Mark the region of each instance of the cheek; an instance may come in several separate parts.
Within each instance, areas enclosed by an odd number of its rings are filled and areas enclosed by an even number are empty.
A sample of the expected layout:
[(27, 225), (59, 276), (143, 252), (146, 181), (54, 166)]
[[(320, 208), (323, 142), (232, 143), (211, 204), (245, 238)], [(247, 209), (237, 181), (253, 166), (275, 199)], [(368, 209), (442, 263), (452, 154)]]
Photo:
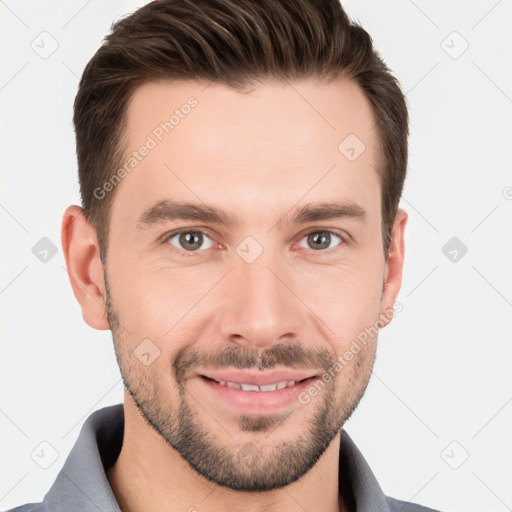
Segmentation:
[(124, 337), (133, 349), (142, 341), (148, 338), (156, 344), (164, 355), (169, 356), (171, 352), (178, 350), (194, 338), (193, 334), (202, 324), (201, 307), (197, 307), (214, 283), (212, 272), (181, 272), (176, 269), (164, 267), (160, 264), (154, 265), (149, 264), (142, 268), (140, 264), (137, 269), (123, 268), (118, 267), (112, 278), (113, 303), (122, 324), (130, 334), (124, 333)]
[(121, 324), (130, 334), (124, 333), (124, 337), (130, 337), (130, 344), (136, 344), (137, 340), (147, 338), (153, 339), (160, 338), (168, 331), (175, 321), (175, 317), (181, 309), (179, 303), (180, 295), (177, 290), (173, 289), (169, 280), (158, 279), (158, 276), (145, 273), (139, 268), (132, 271), (130, 268), (118, 266), (114, 271), (108, 270), (113, 306), (118, 314)]
[(318, 325), (323, 324), (323, 329), (333, 348), (337, 353), (344, 352), (359, 335), (376, 324), (379, 318), (383, 280), (383, 266), (369, 266), (351, 266), (339, 267), (336, 271), (327, 273), (320, 278), (310, 280), (307, 288), (303, 288), (304, 303), (311, 304), (311, 307), (318, 319)]

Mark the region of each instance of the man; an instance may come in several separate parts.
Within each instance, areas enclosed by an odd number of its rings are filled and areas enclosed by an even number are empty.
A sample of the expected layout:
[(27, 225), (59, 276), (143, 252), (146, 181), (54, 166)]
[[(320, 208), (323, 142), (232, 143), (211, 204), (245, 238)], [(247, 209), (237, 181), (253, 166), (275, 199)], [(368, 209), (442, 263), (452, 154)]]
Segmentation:
[(125, 388), (124, 404), (98, 410), (88, 418), (62, 470), (41, 504), (27, 504), (12, 510), (145, 512), (150, 511), (421, 511), (430, 509), (386, 497), (343, 426), (364, 394), (374, 364), (378, 330), (390, 322), (401, 283), (407, 215), (398, 205), (406, 173), (408, 120), (404, 98), (397, 83), (374, 50), (367, 32), (351, 23), (336, 0), (213, 0), (161, 0), (147, 5), (117, 23), (83, 73), (74, 110), (82, 207), (70, 206), (63, 216), (62, 243), (71, 283), (85, 321), (95, 329), (110, 329)]

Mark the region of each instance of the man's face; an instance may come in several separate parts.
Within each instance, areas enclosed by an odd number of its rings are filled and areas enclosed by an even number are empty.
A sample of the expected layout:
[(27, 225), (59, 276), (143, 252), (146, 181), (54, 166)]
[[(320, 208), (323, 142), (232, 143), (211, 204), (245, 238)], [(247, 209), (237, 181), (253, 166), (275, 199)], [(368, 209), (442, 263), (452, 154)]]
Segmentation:
[[(330, 83), (307, 80), (290, 83), (269, 82), (244, 95), (224, 86), (194, 82), (155, 81), (136, 89), (128, 107), (127, 155), (139, 150), (138, 162), (117, 187), (112, 209), (107, 265), (108, 317), (125, 386), (145, 419), (189, 464), (210, 481), (241, 491), (268, 490), (288, 485), (306, 473), (320, 457), (358, 403), (368, 383), (375, 355), (376, 337), (369, 337), (348, 362), (336, 365), (360, 334), (390, 312), (394, 295), (383, 293), (386, 271), (381, 232), (381, 190), (377, 170), (377, 137), (371, 106), (357, 86), (349, 81)], [(250, 379), (270, 376), (266, 384), (284, 380), (276, 373), (282, 370), (313, 378), (289, 388), (266, 391), (236, 389), (205, 378), (255, 384)], [(168, 214), (192, 211), (154, 206), (163, 201), (219, 210), (230, 223), (224, 224), (214, 217), (176, 218)], [(297, 222), (296, 213), (328, 204), (341, 206), (340, 216), (303, 216)], [(332, 377), (310, 394), (312, 384), (329, 371)], [(177, 108), (172, 127), (161, 128)]]

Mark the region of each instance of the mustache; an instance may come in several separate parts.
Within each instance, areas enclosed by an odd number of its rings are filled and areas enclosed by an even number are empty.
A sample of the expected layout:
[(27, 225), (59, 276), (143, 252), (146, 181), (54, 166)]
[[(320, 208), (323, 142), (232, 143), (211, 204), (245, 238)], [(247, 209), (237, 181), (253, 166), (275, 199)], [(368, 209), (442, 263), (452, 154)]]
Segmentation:
[(282, 366), (293, 369), (315, 369), (327, 371), (336, 362), (336, 354), (332, 354), (326, 349), (318, 349), (306, 348), (299, 343), (282, 343), (274, 345), (263, 353), (256, 349), (231, 345), (223, 348), (219, 352), (209, 353), (201, 352), (193, 348), (185, 347), (178, 352), (172, 364), (172, 369), (177, 383), (182, 382), (192, 368), (197, 367), (215, 369), (225, 369), (230, 368), (263, 370)]

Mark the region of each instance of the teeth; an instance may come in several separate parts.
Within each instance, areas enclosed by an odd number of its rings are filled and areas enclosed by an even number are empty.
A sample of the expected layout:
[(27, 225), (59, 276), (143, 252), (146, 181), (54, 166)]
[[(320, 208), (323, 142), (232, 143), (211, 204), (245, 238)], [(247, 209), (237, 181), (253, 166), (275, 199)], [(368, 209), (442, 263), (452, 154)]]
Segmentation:
[[(259, 387), (259, 390), (262, 391), (274, 391), (278, 389), (284, 389), (282, 388), (278, 388), (278, 384), (275, 384), (271, 384), (267, 385), (263, 385)], [(286, 384), (283, 382), (280, 383), (285, 385), (282, 387), (286, 387)]]
[(259, 391), (259, 389), (260, 389), (258, 385), (245, 384), (241, 384), (241, 389), (244, 391)]
[(244, 391), (252, 391), (263, 392), (279, 390), (295, 385), (295, 381), (291, 380), (292, 381), (282, 381), (277, 383), (259, 386), (257, 385), (224, 381), (217, 382), (221, 385), (229, 387), (235, 389), (240, 389)]

